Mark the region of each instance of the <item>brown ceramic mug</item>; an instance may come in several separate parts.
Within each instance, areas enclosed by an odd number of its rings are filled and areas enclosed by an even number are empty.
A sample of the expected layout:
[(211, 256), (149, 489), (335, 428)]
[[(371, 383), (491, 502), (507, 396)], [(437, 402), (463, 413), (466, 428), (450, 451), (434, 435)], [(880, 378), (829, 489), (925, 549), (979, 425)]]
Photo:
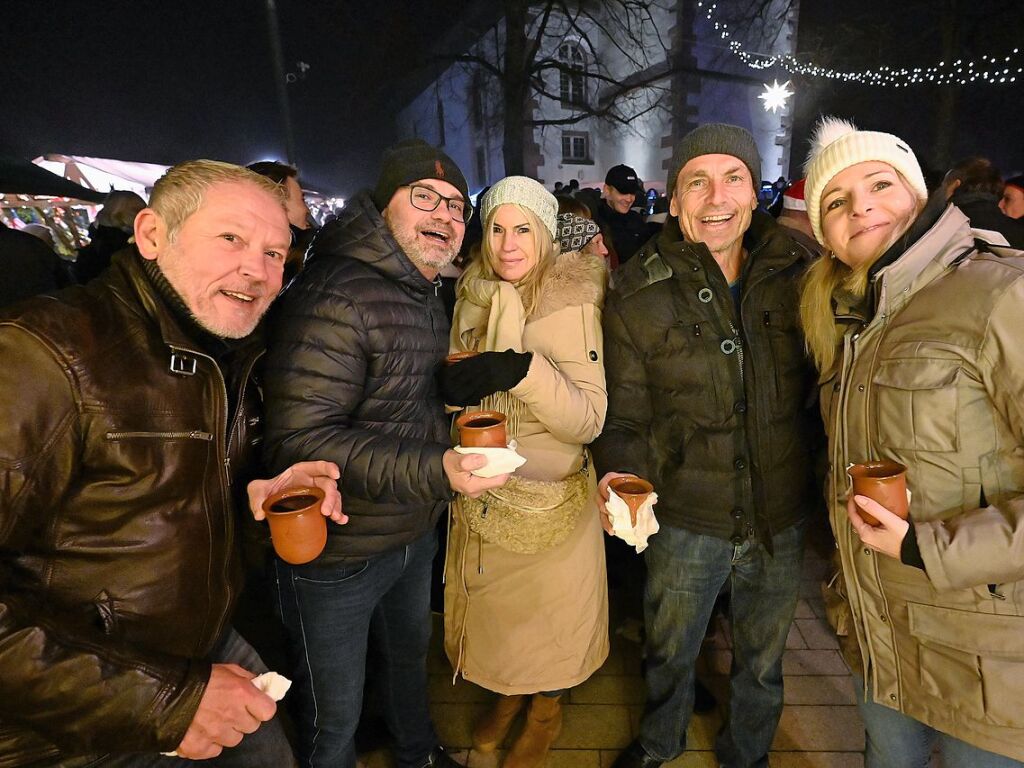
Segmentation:
[(507, 447), (506, 415), (496, 411), (475, 411), (462, 414), (455, 422), (459, 432), (460, 446), (465, 447), (496, 447), (503, 448)]
[(326, 494), (319, 488), (313, 486), (289, 487), (272, 495), (263, 502), (263, 510), (270, 527), (272, 542), (275, 551), (282, 560), (292, 564), (302, 564), (312, 561), (321, 553), (326, 543), (327, 535), (326, 519), (320, 510)]
[(480, 352), (469, 350), (471, 351), (466, 351), (458, 352), (447, 355), (444, 361), (445, 365), (453, 365), (459, 362), (472, 357), (477, 356)]
[(654, 490), (653, 485), (648, 481), (635, 475), (626, 475), (613, 478), (608, 485), (627, 505), (630, 512), (631, 523), (634, 528), (637, 521), (637, 514), (639, 509)]
[[(908, 515), (908, 507), (906, 477), (906, 467), (898, 462), (886, 460), (849, 465), (847, 471), (852, 481), (852, 494), (862, 495), (872, 499), (902, 519), (906, 519)], [(875, 517), (865, 511), (858, 504), (858, 512), (868, 525), (876, 526), (880, 523)]]

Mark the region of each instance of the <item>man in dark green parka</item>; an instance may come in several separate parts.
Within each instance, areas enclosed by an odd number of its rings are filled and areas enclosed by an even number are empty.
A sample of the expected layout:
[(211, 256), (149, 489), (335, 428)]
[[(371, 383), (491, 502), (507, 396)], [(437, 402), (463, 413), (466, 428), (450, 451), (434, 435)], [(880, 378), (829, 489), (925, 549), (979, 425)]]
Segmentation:
[(691, 131), (676, 147), (667, 182), (671, 216), (660, 235), (619, 271), (605, 310), (604, 325), (609, 404), (607, 424), (593, 451), (602, 472), (601, 495), (607, 497), (607, 481), (621, 472), (648, 477), (660, 495), (656, 514), (662, 527), (646, 551), (647, 704), (638, 739), (617, 759), (616, 768), (654, 768), (682, 753), (694, 695), (694, 665), (716, 597), (728, 581), (730, 588), (734, 651), (729, 712), (715, 747), (724, 767), (765, 766), (783, 704), (781, 659), (800, 584), (805, 514), (811, 506), (812, 485), (810, 449), (816, 439), (809, 401), (813, 381), (797, 323), (799, 281), (810, 255), (768, 216), (756, 210), (761, 158), (751, 133), (734, 125), (708, 124)]

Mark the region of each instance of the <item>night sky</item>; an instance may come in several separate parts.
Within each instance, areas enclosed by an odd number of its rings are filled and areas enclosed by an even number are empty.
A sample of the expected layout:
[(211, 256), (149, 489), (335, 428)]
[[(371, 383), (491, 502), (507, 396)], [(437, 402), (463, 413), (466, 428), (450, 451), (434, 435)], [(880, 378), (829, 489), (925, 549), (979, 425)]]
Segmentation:
[[(0, 153), (26, 158), (49, 152), (90, 155), (167, 164), (202, 156), (244, 163), (269, 157), (285, 158), (285, 144), (278, 111), (264, 0), (195, 1), (111, 0), (96, 2), (6, 0), (0, 7), (0, 60), (5, 76), (0, 96)], [(395, 137), (390, 113), (395, 95), (414, 66), (425, 59), (429, 45), (457, 20), (466, 0), (441, 3), (386, 0), (276, 0), (286, 70), (298, 77), (288, 88), (299, 165), (306, 187), (347, 195), (373, 180), (380, 150)], [(899, 3), (863, 0), (852, 11), (836, 0), (803, 0), (800, 49), (813, 47), (854, 67), (882, 64), (926, 66), (940, 59), (939, 22), (931, 13), (940, 2)], [(821, 111), (855, 118), (862, 128), (888, 130), (904, 137), (928, 165), (936, 86), (896, 91), (797, 79), (794, 158), (805, 155), (807, 127)], [(977, 152), (990, 155), (1007, 174), (1024, 170), (1024, 83), (1010, 87), (961, 89), (957, 106), (955, 157)], [(1024, 7), (1012, 0), (961, 0), (963, 54), (1008, 53), (1008, 46), (1024, 43)], [(310, 64), (304, 76), (298, 72), (297, 61)], [(770, 70), (765, 79), (790, 77)]]

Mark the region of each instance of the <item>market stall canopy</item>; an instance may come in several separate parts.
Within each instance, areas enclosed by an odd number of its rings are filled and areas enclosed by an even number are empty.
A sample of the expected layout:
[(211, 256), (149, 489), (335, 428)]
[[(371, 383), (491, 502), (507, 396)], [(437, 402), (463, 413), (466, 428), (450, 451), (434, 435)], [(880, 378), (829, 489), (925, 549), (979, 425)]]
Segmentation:
[(147, 199), (154, 184), (165, 172), (169, 166), (150, 163), (126, 161), (112, 159), (56, 154), (48, 154), (37, 158), (32, 162), (78, 184), (105, 193), (113, 189), (132, 191)]
[(0, 157), (0, 194), (45, 196), (73, 198), (99, 204), (105, 197), (105, 192), (89, 189), (53, 173), (29, 161), (7, 157)]

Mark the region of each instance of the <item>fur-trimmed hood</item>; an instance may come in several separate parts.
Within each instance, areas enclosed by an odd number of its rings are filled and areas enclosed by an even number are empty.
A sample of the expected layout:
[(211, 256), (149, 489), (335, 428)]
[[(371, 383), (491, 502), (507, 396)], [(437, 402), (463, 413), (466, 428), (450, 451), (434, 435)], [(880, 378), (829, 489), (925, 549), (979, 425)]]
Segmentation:
[(528, 321), (546, 316), (567, 306), (576, 306), (591, 303), (599, 307), (603, 306), (608, 279), (608, 272), (604, 261), (600, 256), (575, 251), (560, 254), (544, 279), (537, 306)]
[[(603, 304), (608, 282), (608, 269), (600, 256), (574, 251), (559, 254), (543, 280), (537, 306), (528, 321), (544, 317), (567, 306), (576, 306), (592, 303), (601, 308)], [(504, 281), (500, 280), (478, 278), (465, 281), (459, 286), (458, 299), (467, 301), (479, 307), (490, 307)], [(504, 283), (507, 291), (510, 284)]]

